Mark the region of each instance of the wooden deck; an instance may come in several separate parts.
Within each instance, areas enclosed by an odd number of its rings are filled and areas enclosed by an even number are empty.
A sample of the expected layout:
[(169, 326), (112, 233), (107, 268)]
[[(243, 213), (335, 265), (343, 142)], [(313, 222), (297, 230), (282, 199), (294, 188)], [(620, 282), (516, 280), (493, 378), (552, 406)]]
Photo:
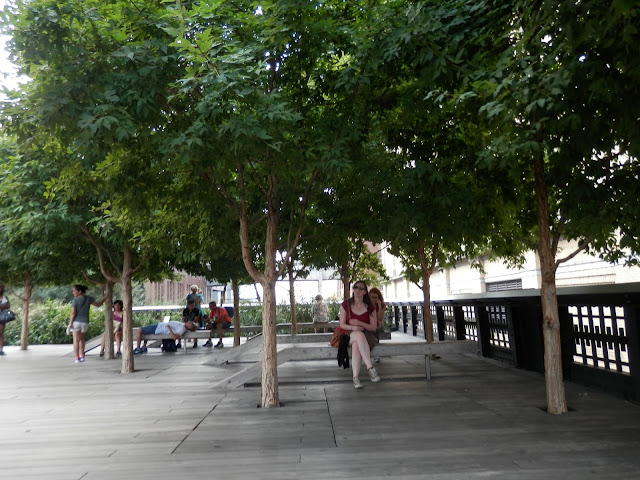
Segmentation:
[[(119, 360), (106, 361), (92, 351), (84, 364), (74, 364), (68, 346), (35, 346), (23, 353), (15, 347), (5, 348), (7, 355), (0, 358), (0, 479), (94, 480), (120, 478), (166, 480), (179, 478), (287, 480), (333, 479), (532, 480), (622, 480), (640, 478), (640, 406), (586, 387), (567, 382), (567, 395), (571, 412), (560, 417), (545, 414), (544, 379), (539, 375), (515, 369), (469, 354), (445, 354), (432, 363), (433, 381), (425, 382), (422, 357), (384, 357), (378, 367), (382, 381), (374, 385), (363, 377), (364, 390), (353, 389), (350, 370), (339, 368), (335, 360), (288, 362), (279, 369), (281, 409), (261, 409), (259, 384), (233, 390), (212, 387), (245, 365), (241, 356), (222, 366), (217, 358), (231, 353), (230, 342), (221, 350), (199, 347), (188, 355), (152, 353), (135, 358), (136, 373), (121, 376)], [(392, 339), (407, 340), (394, 332)]]

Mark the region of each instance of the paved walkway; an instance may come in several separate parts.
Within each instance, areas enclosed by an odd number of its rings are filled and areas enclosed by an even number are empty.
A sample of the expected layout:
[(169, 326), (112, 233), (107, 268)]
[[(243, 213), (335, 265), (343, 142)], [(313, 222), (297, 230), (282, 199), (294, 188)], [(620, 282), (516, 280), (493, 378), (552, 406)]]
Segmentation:
[(348, 370), (339, 369), (335, 361), (301, 362), (284, 365), (279, 371), (282, 408), (261, 410), (259, 385), (225, 391), (211, 387), (244, 364), (212, 365), (217, 350), (201, 347), (187, 354), (160, 354), (158, 349), (135, 359), (137, 372), (121, 376), (119, 360), (105, 361), (92, 352), (84, 364), (74, 364), (68, 346), (34, 346), (24, 353), (11, 346), (0, 360), (0, 479), (4, 480), (195, 479), (434, 479), (620, 480), (640, 478), (640, 406), (573, 383), (566, 384), (571, 413), (559, 416), (545, 414), (544, 379), (539, 375), (517, 370), (471, 355), (450, 355), (432, 363), (433, 381), (425, 382), (422, 358), (412, 357), (384, 359), (378, 368), (383, 380), (376, 385), (364, 380), (365, 389), (355, 391)]

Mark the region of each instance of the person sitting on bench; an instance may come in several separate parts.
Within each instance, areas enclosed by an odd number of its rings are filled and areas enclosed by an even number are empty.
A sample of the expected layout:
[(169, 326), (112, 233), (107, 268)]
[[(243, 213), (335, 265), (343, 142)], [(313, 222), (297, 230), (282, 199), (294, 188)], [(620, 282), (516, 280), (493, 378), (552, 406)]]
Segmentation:
[(187, 330), (194, 331), (198, 329), (197, 323), (190, 321), (184, 322), (186, 323), (175, 321), (171, 321), (167, 322), (164, 322), (148, 325), (137, 330), (137, 347), (134, 351), (134, 354), (146, 353), (147, 349), (145, 339), (145, 346), (141, 347), (143, 335), (153, 335), (151, 334), (160, 335), (169, 334), (176, 340), (180, 339), (181, 337)]
[[(194, 300), (189, 300), (186, 307), (183, 311), (183, 319), (182, 317), (183, 323), (192, 322), (198, 325), (201, 319), (201, 310), (197, 306), (197, 302)], [(193, 348), (197, 348), (197, 339), (194, 339)], [(177, 346), (181, 349), (181, 342), (179, 341)], [(186, 349), (186, 343), (185, 346)]]
[[(228, 329), (231, 325), (231, 319), (227, 310), (223, 307), (217, 307), (215, 301), (209, 302), (209, 324), (208, 328), (212, 330), (217, 329), (219, 341), (214, 348), (223, 348), (223, 329)], [(211, 346), (212, 342), (209, 340), (204, 346)]]

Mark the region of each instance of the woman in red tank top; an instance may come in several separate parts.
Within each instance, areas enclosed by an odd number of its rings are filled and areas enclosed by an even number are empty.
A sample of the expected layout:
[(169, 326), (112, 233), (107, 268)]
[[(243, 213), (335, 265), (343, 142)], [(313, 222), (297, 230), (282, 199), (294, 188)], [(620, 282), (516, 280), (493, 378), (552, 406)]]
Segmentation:
[(340, 328), (350, 337), (349, 344), (352, 348), (352, 366), (354, 387), (358, 389), (362, 387), (359, 377), (360, 369), (363, 361), (366, 365), (370, 378), (372, 382), (378, 382), (380, 378), (372, 363), (370, 349), (368, 342), (365, 335), (365, 331), (375, 334), (377, 327), (377, 319), (374, 305), (372, 305), (367, 294), (367, 287), (365, 283), (361, 281), (357, 281), (353, 286), (353, 293), (351, 298), (342, 303), (340, 311)]

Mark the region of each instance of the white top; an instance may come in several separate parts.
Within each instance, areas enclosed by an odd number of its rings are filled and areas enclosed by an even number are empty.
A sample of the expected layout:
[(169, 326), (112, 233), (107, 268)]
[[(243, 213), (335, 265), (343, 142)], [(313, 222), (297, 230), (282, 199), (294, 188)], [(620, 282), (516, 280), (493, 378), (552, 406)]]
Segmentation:
[(155, 334), (169, 334), (169, 326), (173, 332), (173, 333), (177, 334), (181, 336), (186, 332), (186, 327), (184, 323), (176, 321), (171, 321), (167, 322), (164, 322), (157, 324)]

